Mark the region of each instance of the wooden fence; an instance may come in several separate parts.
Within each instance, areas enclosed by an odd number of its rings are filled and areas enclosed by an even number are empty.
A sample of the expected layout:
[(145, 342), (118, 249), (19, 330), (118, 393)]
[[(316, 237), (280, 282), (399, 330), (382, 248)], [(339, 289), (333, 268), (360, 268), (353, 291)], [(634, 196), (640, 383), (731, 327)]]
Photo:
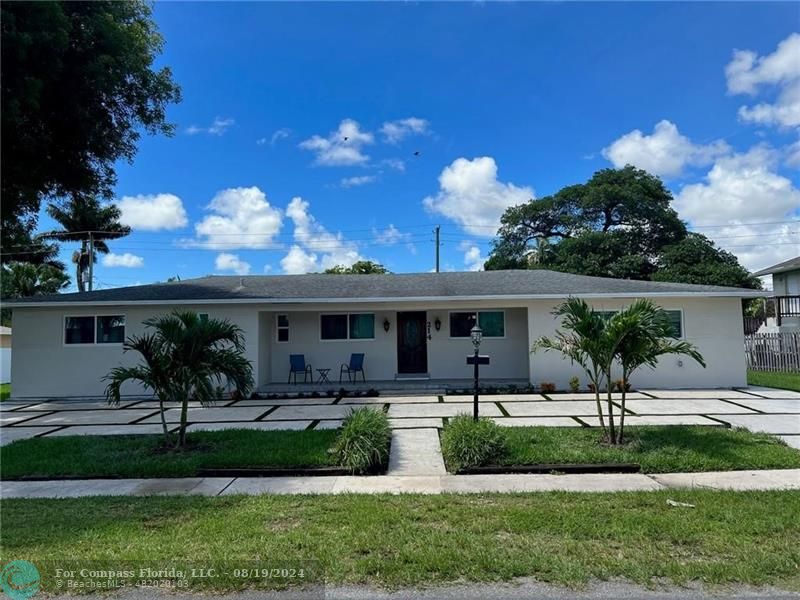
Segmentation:
[(747, 361), (747, 367), (750, 369), (770, 371), (800, 371), (800, 332), (785, 333), (756, 333), (745, 336), (745, 349)]

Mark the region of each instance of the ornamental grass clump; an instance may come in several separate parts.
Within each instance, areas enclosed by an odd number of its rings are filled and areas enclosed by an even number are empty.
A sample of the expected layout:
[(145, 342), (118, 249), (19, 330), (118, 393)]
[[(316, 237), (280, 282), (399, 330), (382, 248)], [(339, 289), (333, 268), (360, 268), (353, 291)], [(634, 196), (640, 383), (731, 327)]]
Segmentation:
[(362, 407), (351, 411), (344, 421), (331, 451), (335, 456), (340, 466), (344, 467), (357, 474), (372, 473), (381, 470), (388, 464), (388, 460), (391, 440), (391, 431), (387, 415), (383, 411), (366, 407)]
[(444, 458), (450, 470), (455, 472), (468, 468), (498, 463), (507, 452), (507, 439), (506, 432), (494, 422), (486, 418), (482, 418), (476, 421), (471, 415), (461, 414), (450, 419), (442, 434), (442, 450)]

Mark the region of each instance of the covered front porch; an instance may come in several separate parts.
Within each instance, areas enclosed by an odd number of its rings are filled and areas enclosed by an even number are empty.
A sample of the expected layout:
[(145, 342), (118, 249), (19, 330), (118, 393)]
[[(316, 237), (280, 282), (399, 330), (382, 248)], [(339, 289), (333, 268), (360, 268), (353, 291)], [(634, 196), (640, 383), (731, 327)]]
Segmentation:
[[(258, 312), (258, 392), (274, 393), (327, 391), (340, 389), (443, 392), (449, 389), (472, 388), (473, 369), (465, 360), (474, 351), (469, 330), (477, 323), (485, 331), (479, 352), (491, 356), (491, 363), (481, 368), (484, 385), (525, 387), (530, 380), (529, 308), (504, 305), (479, 307), (449, 303), (440, 305), (366, 306), (295, 307)], [(363, 356), (363, 371), (356, 374), (352, 382), (345, 371), (340, 380), (341, 366), (350, 363), (352, 355)], [(294, 373), (290, 367), (290, 356), (295, 356)]]

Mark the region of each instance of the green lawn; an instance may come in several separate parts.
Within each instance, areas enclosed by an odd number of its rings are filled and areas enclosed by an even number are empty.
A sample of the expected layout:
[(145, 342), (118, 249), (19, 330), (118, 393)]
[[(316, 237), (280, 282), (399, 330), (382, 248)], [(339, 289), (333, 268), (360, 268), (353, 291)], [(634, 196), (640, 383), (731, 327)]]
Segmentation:
[(21, 440), (0, 448), (0, 477), (6, 479), (24, 476), (95, 476), (150, 477), (194, 476), (198, 468), (251, 467), (281, 466), (286, 467), (332, 465), (335, 461), (328, 451), (338, 433), (334, 430), (272, 431), (242, 430), (195, 432), (188, 434), (190, 448), (185, 451), (164, 450), (162, 435), (70, 436)]
[(754, 385), (800, 391), (800, 373), (774, 372), (747, 370), (747, 381), (749, 385)]
[(800, 468), (800, 451), (791, 448), (771, 435), (753, 433), (743, 429), (728, 429), (721, 427), (697, 426), (643, 426), (626, 428), (627, 443), (621, 448), (608, 447), (600, 442), (600, 433), (597, 429), (556, 427), (515, 427), (506, 429), (509, 441), (509, 451), (502, 464), (527, 464), (629, 462), (640, 463), (644, 473), (667, 472), (684, 472), (751, 469)]
[[(501, 495), (398, 495), (175, 497), (132, 497), (2, 501), (2, 561), (23, 557), (35, 564), (54, 559), (71, 559), (111, 568), (123, 561), (186, 560), (198, 565), (206, 561), (265, 561), (268, 565), (293, 567), (314, 560), (329, 584), (371, 584), (388, 587), (458, 581), (498, 581), (527, 576), (558, 584), (581, 585), (592, 579), (624, 578), (643, 584), (665, 579), (680, 584), (697, 580), (712, 584), (741, 583), (800, 589), (800, 494), (796, 492), (722, 492), (706, 490), (672, 490), (668, 491), (608, 494), (548, 493)], [(203, 583), (218, 592), (242, 585), (227, 575)], [(694, 504), (696, 508), (668, 507), (667, 498)]]
[(4, 383), (0, 385), (0, 402), (1, 402), (9, 398), (11, 393), (11, 383)]

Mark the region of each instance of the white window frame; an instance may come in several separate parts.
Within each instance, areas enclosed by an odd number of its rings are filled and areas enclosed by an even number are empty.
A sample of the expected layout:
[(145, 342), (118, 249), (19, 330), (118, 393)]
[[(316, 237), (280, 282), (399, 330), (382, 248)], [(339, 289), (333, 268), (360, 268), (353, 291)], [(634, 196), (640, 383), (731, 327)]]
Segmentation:
[(450, 315), (454, 313), (475, 313), (476, 317), (476, 324), (479, 324), (479, 313), (484, 312), (499, 312), (503, 314), (503, 324), (504, 336), (491, 336), (483, 335), (483, 340), (502, 340), (507, 338), (507, 318), (506, 309), (465, 309), (463, 310), (454, 310), (448, 311), (447, 327), (448, 329), (448, 339), (453, 340), (461, 341), (470, 339), (470, 336), (466, 336), (460, 337), (451, 335), (450, 319)]
[[(290, 328), (291, 323), (289, 319), (289, 313), (275, 313), (275, 342), (281, 344), (286, 344), (290, 343), (291, 337)], [(287, 331), (287, 340), (283, 341), (279, 340), (279, 331), (284, 329)], [(287, 325), (285, 327), (279, 325), (279, 320), (281, 316), (286, 317), (287, 321)]]
[[(680, 330), (681, 335), (674, 339), (678, 339), (683, 340), (686, 338), (686, 334), (685, 316), (683, 308), (666, 308), (660, 307), (660, 309), (667, 313), (672, 312), (678, 312), (680, 315)], [(598, 314), (601, 313), (611, 313), (611, 317), (612, 316), (620, 312), (623, 309), (603, 310), (599, 310), (592, 308), (593, 312)]]
[[(63, 316), (61, 340), (62, 340), (62, 347), (120, 347), (124, 344), (124, 340), (127, 335), (127, 328), (128, 322), (127, 313), (115, 312), (109, 312), (107, 313), (79, 314), (67, 314)], [(123, 335), (123, 342), (115, 342), (103, 343), (97, 342), (98, 325), (97, 322), (98, 317), (110, 317), (123, 317), (125, 320), (125, 331)], [(66, 320), (69, 318), (93, 318), (93, 342), (89, 343), (66, 343)]]
[[(318, 337), (320, 342), (325, 343), (358, 342), (372, 342), (376, 340), (375, 330), (376, 324), (376, 313), (369, 311), (356, 311), (352, 312), (327, 312), (319, 314), (318, 325)], [(323, 316), (340, 316), (343, 315), (347, 317), (347, 337), (335, 339), (322, 339), (322, 326), (321, 324)], [(350, 315), (373, 315), (373, 338), (350, 338)]]

